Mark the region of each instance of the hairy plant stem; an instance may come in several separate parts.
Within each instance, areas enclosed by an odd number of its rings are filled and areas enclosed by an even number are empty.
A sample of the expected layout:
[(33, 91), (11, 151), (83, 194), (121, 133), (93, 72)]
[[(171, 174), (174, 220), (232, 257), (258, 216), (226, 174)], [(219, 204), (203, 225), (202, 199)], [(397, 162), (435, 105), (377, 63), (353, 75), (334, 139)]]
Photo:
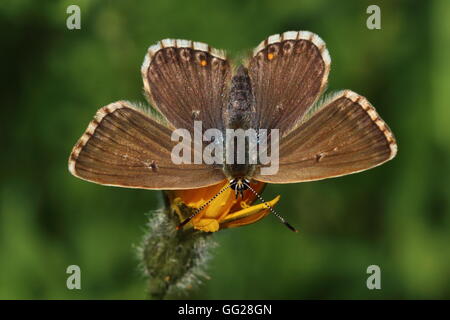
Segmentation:
[[(176, 230), (176, 226), (180, 223), (180, 217), (171, 210), (167, 197), (165, 197), (163, 207), (150, 213), (144, 238), (139, 249), (139, 259), (145, 274), (148, 278), (148, 294), (150, 299), (164, 299), (172, 297), (182, 296), (200, 284), (204, 279), (208, 279), (205, 271), (210, 255), (210, 249), (216, 245), (210, 233), (202, 232), (194, 229)], [(190, 208), (182, 208), (183, 214), (189, 215)]]

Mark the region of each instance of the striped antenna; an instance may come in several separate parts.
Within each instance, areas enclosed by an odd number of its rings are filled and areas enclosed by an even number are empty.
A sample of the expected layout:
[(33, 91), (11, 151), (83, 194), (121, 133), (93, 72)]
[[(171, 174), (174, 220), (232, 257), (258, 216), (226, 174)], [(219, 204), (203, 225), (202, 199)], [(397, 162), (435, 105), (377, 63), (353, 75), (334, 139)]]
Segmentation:
[(225, 187), (221, 189), (218, 193), (206, 202), (191, 214), (191, 216), (190, 216), (179, 224), (176, 228), (178, 230), (179, 230), (189, 222), (201, 211), (206, 207), (215, 199), (221, 194), (229, 188), (230, 188), (231, 185), (228, 183)]
[(277, 218), (281, 220), (282, 223), (292, 231), (294, 232), (298, 232), (298, 230), (291, 225), (280, 215), (268, 204), (265, 201), (247, 182), (243, 182), (246, 186), (248, 188), (253, 192), (262, 203), (266, 205), (266, 206)]

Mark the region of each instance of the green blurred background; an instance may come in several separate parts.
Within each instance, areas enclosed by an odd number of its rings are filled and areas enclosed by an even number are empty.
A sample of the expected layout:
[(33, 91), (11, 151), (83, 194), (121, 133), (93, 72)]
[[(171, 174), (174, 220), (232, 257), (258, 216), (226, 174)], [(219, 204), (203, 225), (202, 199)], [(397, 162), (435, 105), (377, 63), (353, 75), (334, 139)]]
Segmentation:
[[(269, 35), (289, 30), (311, 30), (326, 40), (332, 59), (329, 90), (349, 88), (367, 97), (396, 134), (400, 152), (393, 161), (367, 172), (330, 180), (285, 186), (271, 185), (264, 192), (265, 199), (283, 195), (277, 210), (302, 231), (299, 235), (291, 233), (272, 216), (250, 226), (220, 232), (214, 235), (219, 244), (209, 267), (210, 280), (186, 297), (213, 299), (393, 298), (450, 298), (450, 77), (450, 2), (446, 0), (426, 1), (280, 1), (61, 1), (5, 0), (0, 3), (2, 81), (0, 225), (0, 299), (144, 298), (146, 284), (138, 269), (134, 248), (140, 241), (146, 221), (145, 213), (158, 206), (159, 192), (105, 187), (75, 179), (67, 170), (67, 160), (71, 149), (99, 107), (120, 99), (143, 102), (140, 67), (148, 46), (163, 38), (182, 38), (206, 42), (215, 47), (227, 49), (233, 57), (240, 57)], [(80, 265), (82, 272), (82, 290), (69, 291), (66, 287), (66, 267), (72, 264)], [(75, 3), (81, 7), (81, 30), (66, 29), (66, 7)], [(374, 263), (382, 269), (382, 290), (368, 290), (366, 268)], [(368, 30), (366, 9), (372, 3), (381, 7), (381, 30)]]

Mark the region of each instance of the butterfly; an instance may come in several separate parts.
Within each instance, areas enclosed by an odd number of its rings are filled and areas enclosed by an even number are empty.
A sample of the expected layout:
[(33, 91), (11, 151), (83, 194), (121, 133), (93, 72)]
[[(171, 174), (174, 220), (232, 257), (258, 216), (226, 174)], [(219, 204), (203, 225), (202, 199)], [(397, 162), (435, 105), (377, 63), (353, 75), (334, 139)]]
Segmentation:
[[(226, 188), (232, 188), (238, 195), (251, 188), (251, 182), (281, 184), (311, 181), (346, 175), (373, 168), (395, 157), (397, 146), (393, 133), (366, 98), (350, 90), (344, 90), (322, 97), (327, 85), (331, 59), (324, 42), (318, 35), (307, 31), (290, 31), (268, 37), (254, 49), (249, 59), (235, 68), (223, 52), (204, 43), (185, 40), (164, 39), (149, 47), (141, 68), (145, 94), (156, 112), (139, 108), (126, 101), (114, 102), (100, 109), (73, 149), (69, 159), (69, 171), (76, 177), (104, 185), (144, 189), (177, 190), (202, 188), (215, 185), (227, 178)], [(213, 129), (224, 131), (230, 128), (278, 129), (279, 133), (278, 172), (268, 175), (262, 174), (263, 165), (258, 163), (229, 164), (225, 159), (222, 164), (190, 163), (175, 164), (170, 155), (177, 142), (172, 140), (172, 132), (181, 127), (193, 133), (195, 121), (201, 121), (204, 130)], [(203, 208), (199, 208), (191, 218)]]

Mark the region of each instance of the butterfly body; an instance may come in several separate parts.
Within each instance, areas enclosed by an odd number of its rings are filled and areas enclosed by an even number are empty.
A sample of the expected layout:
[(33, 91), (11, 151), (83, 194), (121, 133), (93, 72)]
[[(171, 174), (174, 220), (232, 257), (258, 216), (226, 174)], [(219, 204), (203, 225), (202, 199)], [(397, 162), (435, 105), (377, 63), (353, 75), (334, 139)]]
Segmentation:
[[(250, 78), (247, 69), (241, 65), (237, 69), (236, 74), (232, 77), (229, 96), (229, 102), (224, 112), (224, 119), (225, 135), (232, 130), (239, 133), (249, 129), (255, 129), (255, 121), (256, 117), (255, 102)], [(223, 169), (225, 176), (232, 182), (235, 178), (238, 183), (242, 179), (250, 179), (256, 168), (255, 164), (250, 163), (249, 137), (244, 137), (243, 146), (243, 151), (238, 149), (238, 140), (228, 144), (225, 142), (224, 146), (225, 150), (224, 164)], [(241, 183), (232, 184), (233, 189), (238, 190), (242, 186)], [(239, 151), (244, 153), (243, 161), (239, 161), (238, 156)], [(226, 156), (230, 154), (234, 155), (231, 158)], [(226, 150), (231, 148), (234, 150)]]

